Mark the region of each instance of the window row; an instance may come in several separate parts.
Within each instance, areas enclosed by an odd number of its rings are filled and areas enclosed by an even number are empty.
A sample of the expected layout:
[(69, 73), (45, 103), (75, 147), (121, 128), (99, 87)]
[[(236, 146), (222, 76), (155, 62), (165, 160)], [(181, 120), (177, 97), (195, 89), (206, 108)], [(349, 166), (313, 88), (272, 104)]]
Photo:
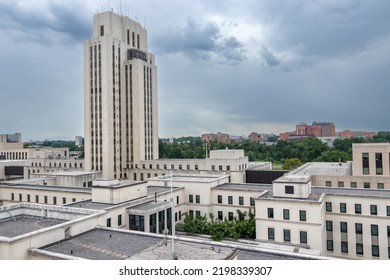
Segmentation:
[[(379, 228), (377, 224), (370, 224), (370, 230), (371, 236), (379, 236)], [(359, 235), (363, 235), (363, 224), (361, 223), (355, 223), (355, 234)], [(348, 223), (343, 221), (341, 221), (340, 224), (340, 232), (344, 233), (348, 233)], [(329, 220), (326, 220), (326, 231), (331, 232), (333, 231), (333, 221)], [(387, 237), (390, 238), (390, 226), (387, 226)]]
[[(379, 189), (384, 189), (384, 183), (380, 182), (376, 184), (376, 188)], [(364, 182), (362, 186), (362, 187), (368, 189), (366, 188), (371, 188), (371, 186), (370, 182)], [(345, 182), (341, 181), (338, 181), (337, 184), (338, 187), (341, 188), (345, 187)], [(357, 188), (357, 182), (350, 182), (350, 187), (353, 188)], [(332, 182), (330, 181), (326, 181), (325, 183), (326, 187), (332, 187)]]
[[(236, 203), (233, 196), (228, 196), (227, 199), (227, 204), (232, 205)], [(245, 198), (243, 196), (239, 196), (238, 199), (238, 205), (242, 205), (241, 206), (245, 205)], [(217, 199), (218, 204), (223, 204), (224, 202), (223, 196), (218, 194)], [(255, 201), (253, 197), (251, 197), (249, 203), (250, 206), (255, 206)]]
[(31, 165), (32, 167), (36, 166), (34, 167), (55, 167), (76, 168), (83, 168), (83, 164), (81, 162), (79, 163), (74, 162), (72, 165), (72, 161), (71, 163), (70, 161), (68, 165), (67, 162), (49, 162), (48, 166), (46, 165), (42, 165), (42, 163), (40, 162), (32, 162)]
[[(370, 215), (378, 215), (378, 206), (375, 204), (371, 204), (369, 210)], [(354, 206), (354, 214), (362, 214), (362, 204), (358, 203), (355, 203)], [(347, 204), (345, 203), (339, 203), (339, 209), (338, 209), (340, 213), (347, 213)], [(326, 210), (326, 212), (333, 212), (333, 203), (331, 202), (326, 202), (325, 208)], [(390, 206), (386, 206), (386, 216), (390, 216)]]
[[(40, 203), (49, 204), (49, 198), (48, 196), (30, 195), (31, 194), (24, 195), (20, 193), (16, 197), (15, 193), (11, 193), (10, 201), (18, 201), (20, 202), (24, 201), (29, 202)], [(56, 205), (58, 202), (57, 198), (58, 197), (54, 196), (52, 198), (52, 204)], [(62, 197), (62, 204), (66, 204), (68, 200), (68, 198), (64, 197)], [(71, 198), (72, 202), (76, 202), (76, 198)], [(42, 199), (43, 196), (43, 201)]]
[[(341, 241), (340, 244), (340, 252), (343, 253), (349, 253), (350, 249), (350, 245), (348, 241)], [(364, 255), (364, 248), (363, 243), (355, 243), (355, 251), (356, 255)], [(376, 257), (380, 257), (380, 254), (379, 245), (371, 245), (371, 256)], [(334, 252), (334, 241), (332, 240), (327, 240), (327, 251)], [(388, 257), (390, 260), (390, 247), (388, 247)]]
[[(307, 214), (306, 210), (299, 210), (299, 221), (306, 221), (307, 219)], [(286, 220), (290, 220), (290, 209), (283, 209), (283, 219)], [(274, 217), (274, 208), (267, 208), (267, 217), (271, 219), (275, 218)]]
[[(307, 231), (299, 231), (299, 236), (300, 244), (307, 244), (308, 242), (308, 236)], [(286, 242), (291, 242), (291, 230), (289, 229), (283, 229), (283, 241)], [(275, 240), (275, 228), (270, 227), (270, 228), (267, 229), (268, 233), (268, 240), (273, 241)]]

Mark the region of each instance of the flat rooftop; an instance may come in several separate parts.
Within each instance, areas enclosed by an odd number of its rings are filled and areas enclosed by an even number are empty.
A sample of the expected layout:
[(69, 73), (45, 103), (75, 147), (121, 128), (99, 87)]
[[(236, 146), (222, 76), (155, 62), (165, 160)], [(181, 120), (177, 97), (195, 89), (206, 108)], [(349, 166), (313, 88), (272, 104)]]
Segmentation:
[(182, 174), (173, 174), (172, 176), (169, 174), (161, 176), (156, 177), (150, 180), (153, 181), (153, 180), (160, 181), (167, 181), (169, 185), (170, 180), (171, 182), (171, 176), (173, 182), (211, 182), (218, 179), (225, 177), (227, 177), (227, 175), (212, 176), (212, 175), (207, 176), (205, 175), (200, 175), (194, 174), (192, 175), (184, 173)]
[[(171, 243), (170, 237), (166, 241), (164, 235), (155, 235), (138, 232), (105, 228), (97, 228), (61, 242), (40, 248), (43, 252), (55, 253), (73, 257), (95, 260), (168, 260), (172, 258)], [(175, 251), (178, 260), (222, 260), (228, 258), (236, 251), (228, 246), (220, 245), (209, 245), (201, 241), (193, 242), (188, 238), (184, 238), (187, 240), (175, 240)], [(267, 253), (241, 249), (238, 252), (237, 258), (241, 260), (272, 260), (301, 259), (299, 256), (295, 257), (290, 257), (277, 252), (273, 253)]]
[(380, 189), (375, 189), (349, 188), (327, 187), (312, 187), (311, 189), (313, 194), (326, 193), (324, 194), (337, 195), (357, 196), (372, 197), (379, 197), (390, 198), (390, 190)]
[(90, 188), (78, 187), (55, 186), (43, 185), (39, 185), (23, 183), (0, 183), (0, 188), (6, 188), (25, 189), (37, 190), (52, 191), (70, 192), (79, 193), (91, 193), (91, 189)]
[(66, 220), (57, 219), (51, 218), (43, 218), (39, 216), (27, 215), (17, 215), (19, 216), (14, 216), (15, 220), (11, 217), (6, 219), (0, 220), (0, 236), (11, 238), (38, 230), (44, 228), (50, 227), (68, 221)]
[(250, 191), (259, 191), (261, 192), (265, 190), (272, 190), (272, 185), (270, 184), (250, 184), (248, 183), (244, 184), (230, 183), (226, 183), (221, 185), (220, 185), (213, 188), (213, 189), (218, 190), (231, 190)]
[(292, 171), (286, 174), (286, 176), (295, 175), (316, 175), (337, 176), (343, 176), (352, 175), (352, 163), (350, 162), (345, 163), (331, 162), (312, 162), (303, 165)]
[(92, 200), (83, 200), (85, 201), (76, 202), (68, 204), (67, 205), (67, 206), (77, 208), (89, 209), (98, 210), (103, 210), (114, 205), (106, 203), (100, 203), (92, 202)]

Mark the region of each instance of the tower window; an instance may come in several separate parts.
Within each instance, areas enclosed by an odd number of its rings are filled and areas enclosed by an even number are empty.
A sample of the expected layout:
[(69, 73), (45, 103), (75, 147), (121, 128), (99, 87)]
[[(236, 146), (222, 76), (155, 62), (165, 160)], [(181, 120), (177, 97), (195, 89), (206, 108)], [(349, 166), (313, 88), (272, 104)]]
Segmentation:
[(101, 26), (100, 27), (100, 36), (104, 36), (104, 25), (103, 25)]

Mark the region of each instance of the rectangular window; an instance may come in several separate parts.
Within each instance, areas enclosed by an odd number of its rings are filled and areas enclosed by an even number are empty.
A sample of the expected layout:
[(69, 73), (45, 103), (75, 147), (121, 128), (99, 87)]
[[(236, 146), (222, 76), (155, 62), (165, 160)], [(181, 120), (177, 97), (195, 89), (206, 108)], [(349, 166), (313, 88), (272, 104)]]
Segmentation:
[(283, 209), (283, 219), (285, 220), (289, 220), (290, 218), (290, 216), (289, 209)]
[(228, 220), (231, 221), (233, 220), (233, 212), (228, 212)]
[(363, 234), (363, 230), (362, 225), (361, 223), (355, 223), (355, 233), (358, 234)]
[(284, 241), (286, 242), (290, 242), (291, 240), (290, 230), (286, 229), (283, 230), (284, 236)]
[(331, 181), (326, 181), (326, 187), (331, 187), (332, 185), (331, 186)]
[(217, 199), (219, 204), (222, 204), (223, 199), (222, 201), (222, 195), (218, 195)]
[(375, 153), (376, 170), (376, 174), (378, 175), (382, 175), (383, 173), (383, 168), (382, 157), (382, 153)]
[(377, 205), (370, 205), (370, 214), (373, 215), (377, 215)]
[(348, 242), (342, 241), (341, 242), (341, 252), (346, 253), (348, 253)]
[(272, 208), (268, 208), (267, 211), (268, 218), (274, 218), (274, 209)]
[(372, 224), (371, 227), (371, 236), (378, 236), (378, 225), (376, 225)]
[(255, 206), (255, 200), (252, 196), (250, 199), (250, 206)]
[(218, 211), (218, 220), (222, 220), (221, 221), (223, 220), (223, 212), (222, 211)]
[(300, 243), (303, 244), (307, 244), (307, 232), (305, 231), (300, 231)]
[(104, 26), (102, 26), (104, 25), (100, 26), (100, 36), (104, 36)]
[(191, 193), (189, 196), (189, 203), (193, 203), (193, 196)]
[(66, 204), (66, 197), (63, 197), (62, 200), (62, 204)]
[(326, 202), (326, 211), (328, 212), (332, 212), (332, 202)]
[(286, 185), (285, 188), (285, 194), (294, 194), (294, 186)]
[(197, 216), (201, 216), (201, 215), (200, 211), (196, 211), (195, 214)]
[(333, 240), (327, 240), (327, 251), (333, 251), (334, 250), (333, 247)]
[(346, 213), (346, 203), (340, 203), (340, 212), (342, 213)]
[(274, 228), (268, 228), (268, 240), (273, 240), (275, 239), (275, 235)]
[(306, 210), (300, 210), (299, 213), (300, 221), (306, 221)]
[(390, 216), (390, 206), (386, 206), (386, 210), (387, 216)]
[(367, 188), (365, 189), (370, 188), (370, 183), (368, 182), (364, 182), (364, 188)]
[(195, 199), (196, 197), (196, 203), (198, 203), (199, 205), (200, 201), (200, 195), (196, 195)]
[(57, 197), (53, 197), (53, 204), (56, 205), (57, 203)]
[(332, 232), (333, 230), (333, 222), (328, 220), (326, 222), (326, 231), (328, 231)]
[(19, 194), (19, 201), (22, 201), (22, 194)]
[(340, 222), (340, 231), (346, 233), (347, 233), (347, 222)]
[(377, 245), (372, 245), (372, 256), (374, 257), (378, 257), (380, 256), (379, 251), (379, 246)]
[(240, 196), (239, 199), (239, 205), (244, 205), (244, 197)]
[(344, 187), (344, 182), (340, 181), (338, 183), (338, 187)]
[(180, 204), (179, 196), (176, 196), (176, 203), (177, 205)]
[(355, 204), (355, 214), (361, 214), (362, 213), (361, 204)]
[(195, 170), (198, 170), (198, 165), (195, 165)]
[(111, 218), (108, 218), (106, 221), (106, 225), (107, 227), (111, 227)]
[(215, 165), (212, 165), (212, 169), (214, 172), (215, 168)]
[(221, 165), (219, 165), (219, 171), (222, 171), (223, 170), (223, 166)]
[(357, 188), (357, 183), (355, 182), (351, 182), (351, 188)]
[(11, 200), (14, 201), (15, 200), (14, 193), (11, 193)]
[(356, 243), (356, 254), (359, 255), (363, 255), (363, 244), (361, 243)]
[(377, 183), (377, 188), (380, 189), (384, 189), (384, 183)]
[(48, 197), (46, 196), (44, 196), (44, 203), (47, 204), (48, 202)]
[(121, 226), (122, 224), (122, 215), (118, 215), (118, 219), (117, 220), (118, 226)]
[(193, 218), (194, 216), (194, 214), (193, 210), (189, 210), (189, 217)]
[(35, 195), (35, 202), (38, 203), (39, 203), (39, 195)]
[(27, 202), (30, 202), (30, 194), (27, 194)]
[(363, 174), (369, 174), (369, 154), (367, 153), (362, 153), (362, 158)]
[(233, 204), (233, 197), (232, 196), (228, 196), (228, 204)]

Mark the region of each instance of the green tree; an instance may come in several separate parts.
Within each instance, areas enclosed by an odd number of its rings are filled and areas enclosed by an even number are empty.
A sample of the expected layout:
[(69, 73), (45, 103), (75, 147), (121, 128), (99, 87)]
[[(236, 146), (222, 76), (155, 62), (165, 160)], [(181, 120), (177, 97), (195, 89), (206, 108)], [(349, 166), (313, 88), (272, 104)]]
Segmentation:
[(293, 158), (289, 159), (283, 164), (282, 169), (286, 170), (290, 170), (295, 168), (301, 165), (302, 165), (302, 163), (300, 159), (296, 158)]

